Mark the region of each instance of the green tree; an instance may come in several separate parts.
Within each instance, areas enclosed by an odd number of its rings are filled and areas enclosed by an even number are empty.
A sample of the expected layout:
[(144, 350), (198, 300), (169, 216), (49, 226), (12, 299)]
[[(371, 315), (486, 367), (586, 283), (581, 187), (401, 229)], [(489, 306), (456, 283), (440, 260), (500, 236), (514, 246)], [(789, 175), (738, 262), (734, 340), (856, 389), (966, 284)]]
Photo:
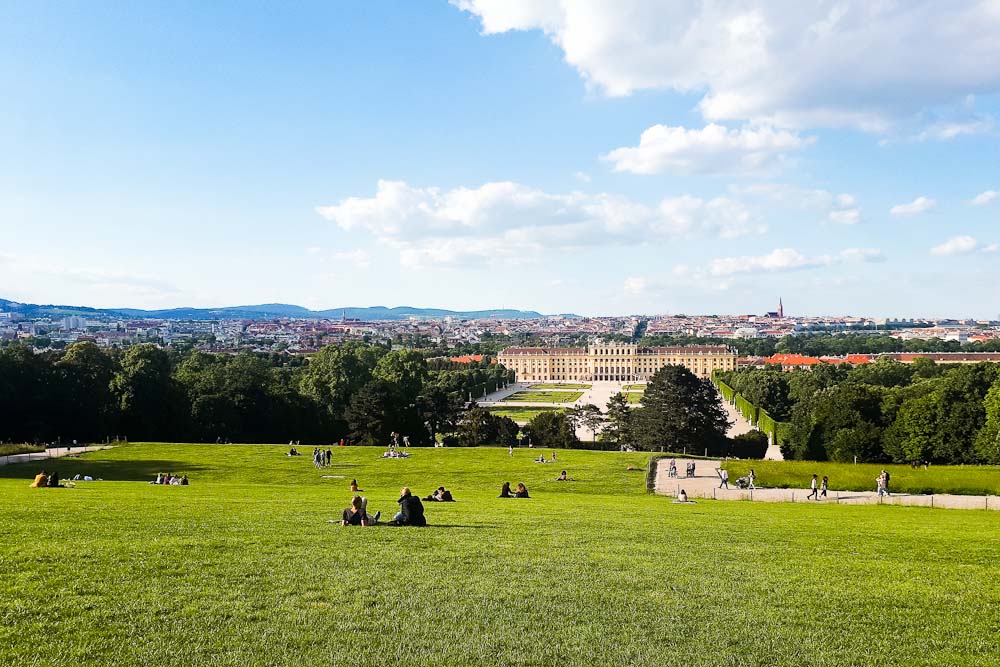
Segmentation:
[(613, 395), (607, 404), (607, 423), (604, 430), (605, 436), (618, 443), (627, 444), (631, 443), (631, 435), (630, 431), (632, 423), (633, 411), (628, 405), (627, 398), (622, 392)]
[(468, 409), (462, 416), (458, 425), (458, 437), (461, 445), (471, 447), (492, 444), (498, 441), (500, 425), (498, 418), (485, 408), (474, 406)]
[(172, 379), (170, 357), (165, 351), (151, 344), (141, 344), (129, 348), (122, 357), (120, 370), (116, 373), (111, 382), (112, 391), (116, 397), (120, 411), (121, 425), (125, 435), (134, 440), (167, 440), (179, 435), (181, 421), (179, 406), (182, 396)]
[(389, 351), (378, 360), (373, 370), (373, 377), (391, 385), (401, 400), (412, 402), (420, 392), (428, 375), (427, 363), (422, 354), (412, 350)]
[(311, 357), (308, 365), (300, 380), (300, 392), (321, 406), (330, 419), (340, 422), (345, 420), (346, 410), (354, 394), (372, 379), (372, 375), (379, 358), (385, 352), (383, 348), (355, 341), (337, 345), (328, 345)]
[(1000, 464), (1000, 380), (991, 387), (984, 401), (984, 407), (986, 415), (986, 419), (983, 427), (977, 435), (976, 446), (976, 452), (979, 459), (985, 463), (994, 464)]
[(687, 369), (680, 366), (668, 365), (656, 372), (649, 381), (644, 394), (642, 407), (635, 409), (635, 443), (641, 450), (654, 451), (662, 447), (667, 451), (698, 451), (707, 447), (712, 449), (724, 437), (729, 423), (718, 392), (707, 380), (700, 379)]
[(572, 422), (565, 413), (558, 411), (543, 411), (535, 416), (527, 425), (525, 429), (529, 435), (531, 442), (535, 447), (556, 448), (572, 448), (579, 444)]
[(57, 391), (60, 396), (59, 410), (62, 415), (63, 425), (61, 429), (67, 438), (83, 440), (100, 440), (112, 430), (117, 412), (115, 408), (115, 398), (111, 390), (111, 382), (115, 372), (115, 365), (111, 358), (92, 342), (77, 342), (69, 346), (62, 358), (56, 364)]
[(930, 459), (934, 450), (938, 434), (938, 404), (940, 397), (935, 392), (920, 397), (904, 401), (900, 407), (892, 423), (886, 431), (884, 439), (884, 451), (894, 462), (905, 462)]
[(345, 414), (350, 437), (356, 444), (373, 446), (388, 444), (391, 433), (398, 430), (394, 413), (394, 389), (387, 383), (381, 380), (373, 380), (354, 392)]

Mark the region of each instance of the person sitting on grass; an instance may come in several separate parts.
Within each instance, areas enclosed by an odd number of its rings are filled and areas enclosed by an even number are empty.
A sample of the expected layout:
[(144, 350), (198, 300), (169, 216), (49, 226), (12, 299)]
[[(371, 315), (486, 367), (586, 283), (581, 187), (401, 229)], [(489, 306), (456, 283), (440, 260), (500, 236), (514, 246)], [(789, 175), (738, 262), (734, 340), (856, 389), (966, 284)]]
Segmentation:
[(189, 485), (189, 481), (186, 475), (187, 474), (183, 475), (182, 475), (180, 483), (180, 485), (184, 486)]
[(526, 487), (523, 483), (519, 483), (516, 488), (514, 495), (515, 498), (530, 498), (528, 491)]
[(445, 487), (441, 486), (431, 494), (424, 499), (424, 501), (437, 502), (454, 502), (451, 492), (445, 489)]
[(351, 501), (351, 506), (343, 511), (341, 526), (361, 526), (366, 527), (375, 525), (380, 517), (380, 512), (376, 512), (375, 516), (370, 516), (366, 514), (367, 500), (355, 494)]
[(497, 498), (510, 498), (514, 497), (511, 491), (511, 486), (510, 482), (504, 482), (502, 486), (500, 494)]
[(42, 470), (34, 479), (33, 483), (31, 484), (29, 488), (44, 488), (48, 486), (48, 476), (46, 471)]
[(350, 484), (350, 491), (355, 494), (359, 493), (362, 489), (359, 489), (358, 484), (356, 479), (352, 479), (351, 483)]
[(57, 471), (53, 471), (53, 472), (49, 477), (47, 484), (48, 488), (56, 488), (60, 487), (59, 475)]
[(400, 510), (389, 523), (389, 525), (398, 526), (413, 526), (422, 527), (427, 525), (423, 506), (419, 497), (413, 496), (409, 487), (402, 487), (398, 502), (400, 506)]
[(677, 498), (678, 502), (685, 503), (689, 502), (688, 497), (685, 490), (681, 489), (679, 493)]
[(567, 475), (567, 471), (563, 470), (559, 476), (557, 477), (555, 481), (570, 481)]

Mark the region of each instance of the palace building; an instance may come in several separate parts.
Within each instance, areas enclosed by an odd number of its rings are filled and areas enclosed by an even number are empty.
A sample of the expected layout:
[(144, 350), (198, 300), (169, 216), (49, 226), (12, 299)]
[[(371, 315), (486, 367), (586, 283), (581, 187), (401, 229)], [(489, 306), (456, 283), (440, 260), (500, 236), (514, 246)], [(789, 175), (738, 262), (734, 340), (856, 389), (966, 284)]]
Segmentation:
[(679, 365), (687, 368), (698, 377), (708, 378), (714, 370), (732, 370), (736, 368), (737, 353), (734, 349), (724, 346), (639, 347), (634, 344), (597, 342), (585, 348), (507, 348), (498, 354), (498, 363), (516, 372), (517, 381), (610, 381), (625, 382), (646, 381), (659, 369), (667, 365)]

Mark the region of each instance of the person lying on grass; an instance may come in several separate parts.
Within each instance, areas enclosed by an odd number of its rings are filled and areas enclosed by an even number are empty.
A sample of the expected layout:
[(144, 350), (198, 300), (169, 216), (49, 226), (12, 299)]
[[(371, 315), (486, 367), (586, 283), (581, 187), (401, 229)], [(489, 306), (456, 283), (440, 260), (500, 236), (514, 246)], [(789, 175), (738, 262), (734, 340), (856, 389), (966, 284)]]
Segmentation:
[(342, 526), (361, 526), (365, 527), (375, 525), (380, 517), (380, 512), (376, 512), (375, 516), (370, 516), (366, 514), (367, 500), (361, 496), (355, 495), (351, 501), (351, 506), (345, 509), (342, 516)]
[(519, 483), (516, 488), (514, 495), (515, 498), (530, 498), (528, 491), (526, 487), (523, 483)]
[(556, 481), (572, 481), (567, 475), (567, 471), (563, 470), (559, 476), (554, 480)]
[(422, 527), (427, 525), (423, 506), (419, 497), (413, 496), (409, 487), (402, 487), (398, 502), (400, 506), (400, 510), (389, 523), (389, 525), (396, 526), (415, 526)]
[(445, 487), (441, 486), (431, 494), (424, 498), (423, 501), (438, 502), (454, 502), (454, 501), (451, 491), (445, 489)]

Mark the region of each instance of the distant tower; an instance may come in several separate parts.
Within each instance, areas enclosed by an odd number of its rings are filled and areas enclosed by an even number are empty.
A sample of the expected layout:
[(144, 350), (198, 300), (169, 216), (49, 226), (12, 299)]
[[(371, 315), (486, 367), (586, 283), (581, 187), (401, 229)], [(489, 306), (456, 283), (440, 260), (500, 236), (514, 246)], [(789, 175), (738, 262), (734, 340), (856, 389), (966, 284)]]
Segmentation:
[(347, 318), (346, 317), (346, 308), (345, 308), (342, 313), (342, 322), (346, 322)]
[(779, 296), (779, 302), (778, 315), (779, 319), (784, 317), (782, 300)]

